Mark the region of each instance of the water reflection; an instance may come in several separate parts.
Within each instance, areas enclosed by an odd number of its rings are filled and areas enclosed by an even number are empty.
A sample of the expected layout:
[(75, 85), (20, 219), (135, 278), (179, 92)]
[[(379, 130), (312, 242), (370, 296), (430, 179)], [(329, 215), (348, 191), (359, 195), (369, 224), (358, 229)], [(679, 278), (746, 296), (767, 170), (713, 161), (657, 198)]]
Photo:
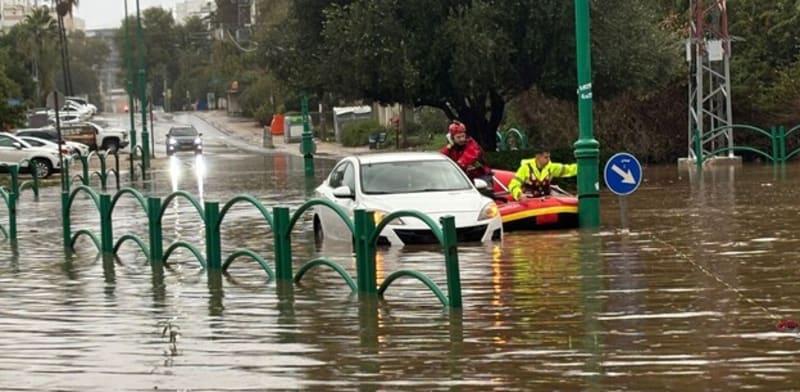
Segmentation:
[[(256, 262), (236, 262), (231, 277), (208, 276), (188, 252), (174, 255), (169, 266), (144, 265), (139, 250), (122, 248), (120, 262), (95, 259), (96, 252), (78, 252), (64, 259), (53, 248), (61, 223), (45, 217), (60, 206), (58, 190), (43, 190), (41, 203), (25, 203), (19, 227), (38, 227), (40, 231), (21, 230), (18, 249), (0, 244), (0, 298), (11, 305), (0, 309), (0, 390), (105, 390), (111, 378), (119, 390), (172, 389), (254, 390), (259, 388), (333, 390), (711, 390), (734, 389), (791, 390), (795, 385), (794, 334), (774, 333), (773, 315), (797, 319), (798, 271), (795, 191), (800, 182), (800, 167), (788, 166), (783, 180), (774, 181), (775, 169), (767, 166), (720, 170), (677, 178), (674, 168), (648, 168), (648, 182), (629, 199), (633, 231), (509, 233), (501, 244), (459, 247), (464, 304), (463, 311), (442, 310), (431, 292), (413, 278), (395, 282), (385, 300), (353, 297), (338, 275), (323, 268), (305, 276), (302, 286), (268, 281)], [(300, 158), (230, 154), (218, 159), (211, 157), (201, 179), (206, 197), (224, 201), (232, 192), (252, 194), (272, 204), (300, 205), (307, 186)], [(441, 249), (393, 247), (378, 250), (377, 280), (399, 269), (419, 269), (444, 289), (446, 278)], [(225, 247), (258, 249), (271, 262), (271, 233), (257, 224), (249, 210), (226, 219)], [(292, 236), (295, 271), (306, 260), (325, 255), (355, 273), (352, 244), (314, 246), (308, 222), (300, 222)], [(202, 224), (191, 206), (184, 202), (165, 215), (165, 230), (203, 247)], [(167, 190), (196, 189), (198, 161), (193, 159), (174, 166), (183, 174), (154, 176), (153, 181)], [(135, 216), (121, 205), (119, 225), (126, 229), (143, 226), (140, 206)], [(617, 220), (616, 198), (604, 195), (603, 223)], [(97, 227), (97, 215), (75, 212), (75, 227)], [(176, 345), (163, 329), (171, 323), (181, 333)], [(332, 164), (319, 163), (318, 178)], [(707, 275), (691, 263), (708, 269)]]

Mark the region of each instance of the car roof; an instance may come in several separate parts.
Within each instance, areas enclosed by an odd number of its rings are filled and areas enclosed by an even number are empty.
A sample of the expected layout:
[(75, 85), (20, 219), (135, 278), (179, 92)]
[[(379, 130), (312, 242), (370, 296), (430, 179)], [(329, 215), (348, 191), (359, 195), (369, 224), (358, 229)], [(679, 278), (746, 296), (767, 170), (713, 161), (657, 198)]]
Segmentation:
[(437, 152), (392, 152), (390, 153), (377, 153), (358, 155), (354, 157), (362, 164), (370, 164), (396, 162), (410, 162), (424, 160), (430, 161), (431, 160), (445, 160), (450, 159), (445, 156)]

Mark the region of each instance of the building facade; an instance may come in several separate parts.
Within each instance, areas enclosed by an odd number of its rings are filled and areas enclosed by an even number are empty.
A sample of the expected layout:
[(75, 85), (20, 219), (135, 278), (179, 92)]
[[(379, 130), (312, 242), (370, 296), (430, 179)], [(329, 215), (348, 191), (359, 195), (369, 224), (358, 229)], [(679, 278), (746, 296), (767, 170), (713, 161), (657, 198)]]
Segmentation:
[[(45, 0), (0, 0), (0, 31), (7, 31), (16, 25), (24, 21), (25, 17), (31, 13), (35, 7), (47, 7), (52, 2)], [(85, 22), (80, 18), (73, 16), (65, 16), (64, 21), (66, 31), (70, 32), (78, 30), (85, 31)], [(51, 15), (54, 19), (57, 18), (55, 10), (51, 10)]]

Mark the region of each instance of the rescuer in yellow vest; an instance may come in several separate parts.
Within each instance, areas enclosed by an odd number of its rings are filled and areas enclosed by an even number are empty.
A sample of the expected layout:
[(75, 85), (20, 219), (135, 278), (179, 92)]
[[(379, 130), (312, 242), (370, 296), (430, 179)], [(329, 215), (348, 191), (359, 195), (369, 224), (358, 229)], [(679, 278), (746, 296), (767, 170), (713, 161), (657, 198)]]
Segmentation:
[(534, 197), (542, 197), (550, 195), (550, 187), (552, 178), (569, 177), (577, 176), (578, 168), (577, 164), (564, 164), (551, 162), (549, 149), (544, 148), (540, 148), (536, 150), (535, 158), (522, 160), (514, 178), (509, 183), (509, 190), (514, 199), (520, 201), (525, 201), (529, 198)]

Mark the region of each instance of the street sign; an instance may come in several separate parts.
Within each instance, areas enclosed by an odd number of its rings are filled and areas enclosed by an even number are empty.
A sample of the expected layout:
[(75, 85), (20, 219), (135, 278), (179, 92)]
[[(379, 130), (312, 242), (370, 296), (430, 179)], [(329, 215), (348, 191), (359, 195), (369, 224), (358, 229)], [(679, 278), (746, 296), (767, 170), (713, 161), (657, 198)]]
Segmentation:
[(621, 196), (629, 195), (635, 191), (641, 183), (642, 177), (642, 169), (638, 160), (632, 154), (622, 152), (614, 155), (607, 161), (604, 171), (604, 179), (609, 190), (614, 193)]

